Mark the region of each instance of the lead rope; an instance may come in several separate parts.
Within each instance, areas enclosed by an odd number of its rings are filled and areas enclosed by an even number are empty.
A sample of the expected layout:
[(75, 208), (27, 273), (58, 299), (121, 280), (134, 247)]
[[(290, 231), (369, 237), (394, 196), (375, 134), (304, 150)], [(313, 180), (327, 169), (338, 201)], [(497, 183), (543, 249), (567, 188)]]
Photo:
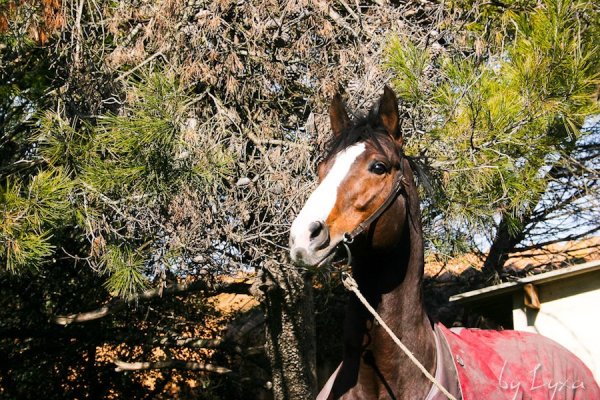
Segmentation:
[(454, 396), (447, 391), (425, 368), (416, 358), (412, 353), (400, 340), (388, 326), (372, 306), (368, 302), (359, 289), (357, 283), (351, 275), (344, 270), (342, 273), (342, 282), (347, 289), (353, 292), (384, 329), (396, 344), (421, 371), (449, 400), (457, 400)]

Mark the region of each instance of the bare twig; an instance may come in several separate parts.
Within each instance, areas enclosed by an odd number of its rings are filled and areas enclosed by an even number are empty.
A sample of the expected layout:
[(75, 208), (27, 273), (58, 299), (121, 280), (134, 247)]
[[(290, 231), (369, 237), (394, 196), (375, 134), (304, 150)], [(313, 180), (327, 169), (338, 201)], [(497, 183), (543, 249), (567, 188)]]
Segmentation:
[(510, 253), (521, 253), (532, 250), (539, 249), (552, 244), (568, 241), (578, 240), (592, 235), (599, 231), (600, 231), (600, 226), (596, 226), (583, 232), (578, 233), (574, 234), (568, 236), (542, 242), (535, 243), (534, 245), (522, 246), (512, 249)]
[(75, 30), (76, 34), (75, 37), (76, 39), (74, 56), (73, 58), (75, 66), (79, 66), (80, 62), (81, 44), (83, 37), (81, 25), (81, 21), (85, 0), (80, 0), (78, 5), (75, 23)]
[(120, 81), (124, 79), (137, 70), (141, 68), (147, 64), (151, 61), (160, 56), (164, 57), (163, 53), (160, 51), (158, 51), (131, 69), (120, 75), (116, 78), (116, 81)]
[(230, 369), (224, 367), (216, 366), (212, 364), (192, 361), (171, 360), (152, 362), (126, 362), (115, 359), (114, 363), (116, 366), (115, 371), (119, 372), (126, 371), (138, 371), (154, 369), (180, 369), (212, 372), (219, 374), (228, 374), (232, 372)]
[(331, 5), (326, 1), (318, 0), (314, 2), (314, 3), (319, 10), (324, 13), (328, 15), (335, 23), (349, 32), (355, 37), (359, 36), (357, 32), (348, 24), (340, 14), (335, 11)]

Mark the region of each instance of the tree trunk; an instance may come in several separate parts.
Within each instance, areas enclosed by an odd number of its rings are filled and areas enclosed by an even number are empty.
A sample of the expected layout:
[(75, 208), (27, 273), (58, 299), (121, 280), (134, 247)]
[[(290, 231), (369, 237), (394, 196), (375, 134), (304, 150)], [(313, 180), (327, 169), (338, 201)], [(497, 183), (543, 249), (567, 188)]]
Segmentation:
[[(529, 211), (522, 214), (518, 219), (518, 226), (512, 229), (512, 234), (507, 223), (508, 215), (502, 215), (502, 219), (498, 227), (495, 237), (483, 266), (483, 273), (484, 279), (489, 281), (490, 278), (495, 275), (497, 283), (499, 283), (498, 275), (501, 273), (510, 254), (519, 243), (524, 240), (526, 233), (526, 228), (532, 221), (534, 207)], [(570, 170), (565, 170), (557, 164), (552, 167), (548, 173), (549, 178), (557, 179), (561, 174), (572, 174)], [(536, 206), (543, 197), (543, 193), (538, 193), (534, 203)], [(570, 156), (573, 151), (571, 148), (566, 154)], [(547, 187), (551, 184), (549, 180)]]
[(267, 292), (263, 303), (265, 308), (267, 318), (266, 347), (272, 370), (273, 390), (275, 400), (311, 399), (316, 397), (317, 382), (316, 375), (316, 350), (313, 293), (311, 284), (296, 271), (287, 266), (276, 265), (268, 268), (268, 273), (275, 284), (273, 289)]
[(498, 228), (495, 237), (488, 254), (484, 262), (483, 269), (484, 277), (488, 278), (501, 273), (510, 253), (518, 243), (519, 243), (524, 239), (525, 235), (524, 229), (527, 223), (530, 218), (529, 215), (520, 218), (518, 231), (511, 234), (507, 221), (507, 218), (504, 214)]

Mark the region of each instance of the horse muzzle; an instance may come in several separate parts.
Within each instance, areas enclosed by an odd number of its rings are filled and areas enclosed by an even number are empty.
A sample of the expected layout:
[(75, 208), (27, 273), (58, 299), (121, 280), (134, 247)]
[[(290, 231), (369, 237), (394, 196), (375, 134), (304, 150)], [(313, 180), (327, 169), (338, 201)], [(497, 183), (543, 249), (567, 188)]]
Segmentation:
[(290, 256), (293, 263), (300, 266), (313, 267), (318, 265), (324, 261), (332, 252), (332, 248), (328, 226), (323, 221), (312, 221), (304, 227), (293, 224), (290, 236)]

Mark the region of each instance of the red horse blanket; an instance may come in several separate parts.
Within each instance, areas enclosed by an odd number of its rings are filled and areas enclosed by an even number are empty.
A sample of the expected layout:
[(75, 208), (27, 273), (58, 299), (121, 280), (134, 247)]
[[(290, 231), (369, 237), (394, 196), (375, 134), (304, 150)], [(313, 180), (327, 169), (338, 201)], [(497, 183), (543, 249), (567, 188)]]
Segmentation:
[(557, 343), (541, 335), (518, 331), (501, 331), (470, 329), (449, 329), (438, 323), (435, 328), (436, 336), (447, 345), (452, 357), (452, 366), (458, 379), (463, 400), (501, 400), (600, 400), (600, 389), (591, 372), (580, 359)]
[[(449, 329), (437, 323), (434, 328), (437, 351), (436, 379), (458, 399), (469, 400), (600, 400), (600, 389), (591, 372), (576, 356), (554, 341), (541, 335), (518, 331), (499, 331), (457, 328)], [(341, 367), (341, 363), (318, 395), (317, 400), (331, 399), (331, 389)], [(446, 396), (438, 390), (436, 386), (432, 386), (425, 400), (445, 400)]]

